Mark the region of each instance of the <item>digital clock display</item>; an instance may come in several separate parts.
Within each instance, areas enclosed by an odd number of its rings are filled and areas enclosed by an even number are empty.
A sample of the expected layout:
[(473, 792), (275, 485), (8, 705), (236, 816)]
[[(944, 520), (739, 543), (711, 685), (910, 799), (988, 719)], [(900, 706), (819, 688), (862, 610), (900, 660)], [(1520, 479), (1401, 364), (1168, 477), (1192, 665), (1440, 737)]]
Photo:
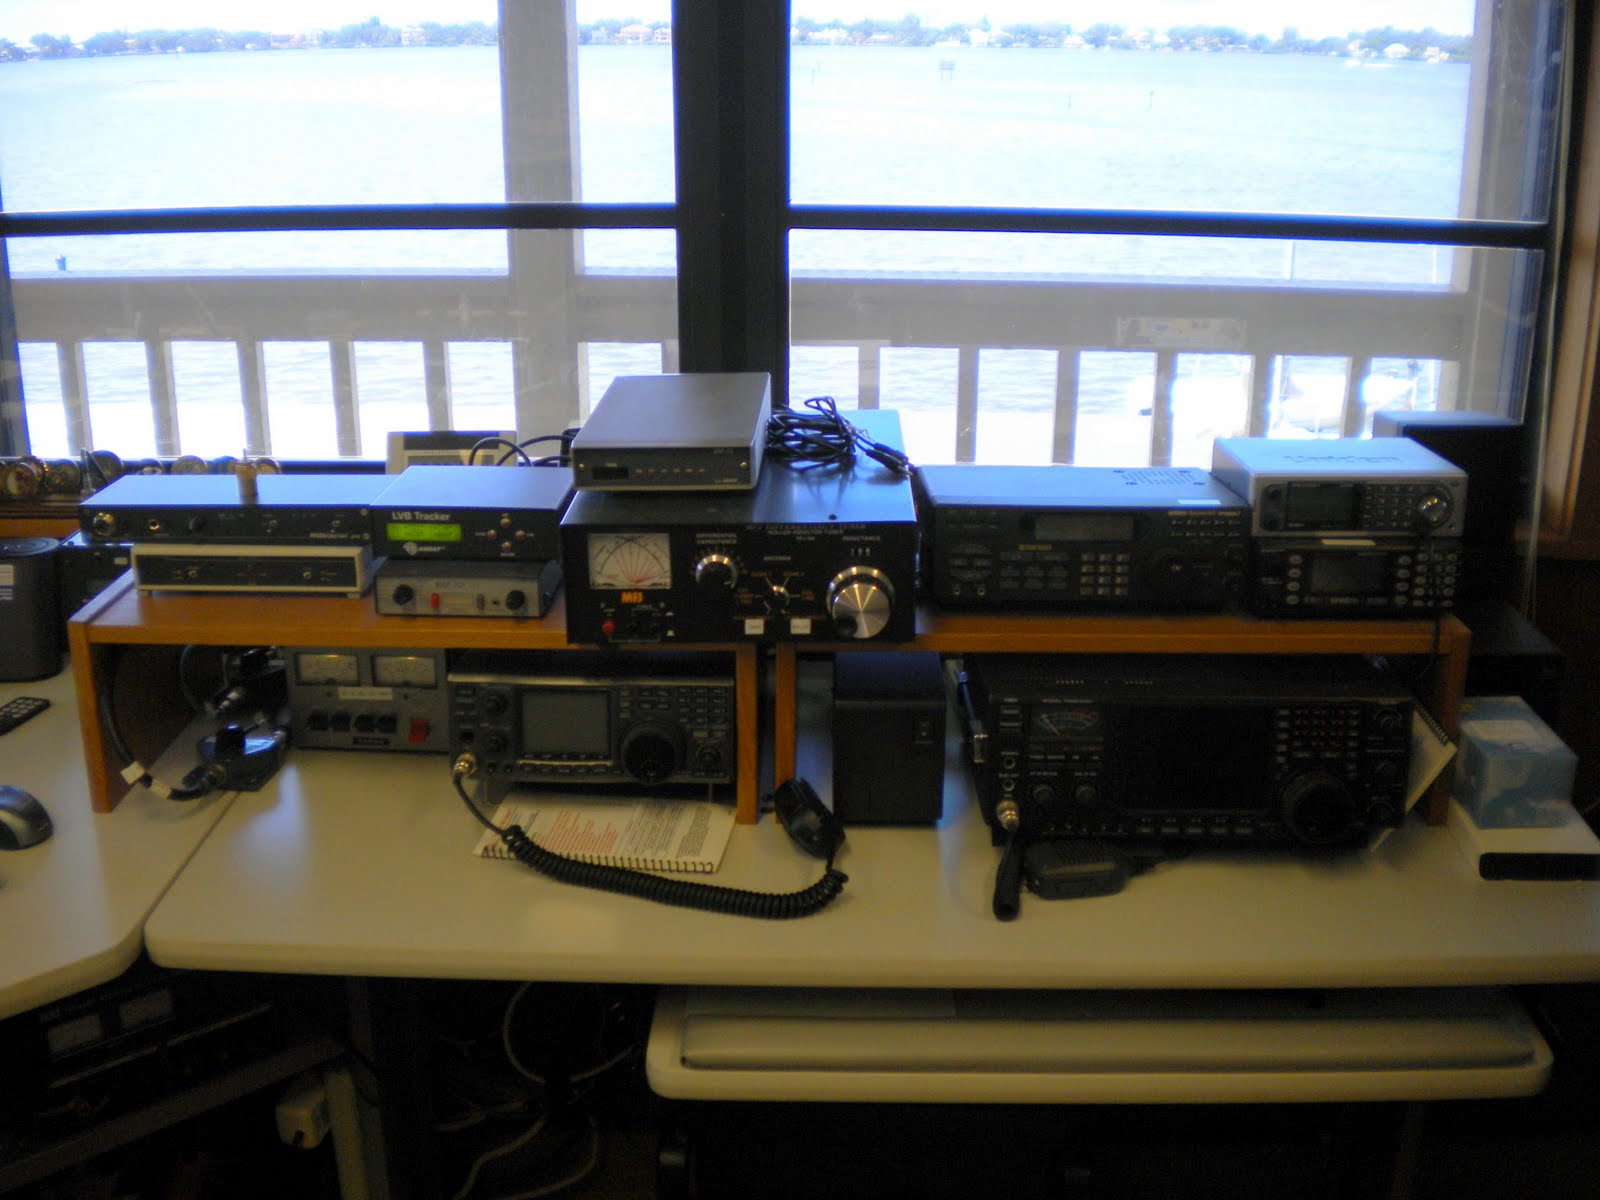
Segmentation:
[(463, 527), (457, 523), (427, 522), (388, 522), (386, 526), (386, 536), (389, 541), (400, 542), (454, 543), (462, 541)]

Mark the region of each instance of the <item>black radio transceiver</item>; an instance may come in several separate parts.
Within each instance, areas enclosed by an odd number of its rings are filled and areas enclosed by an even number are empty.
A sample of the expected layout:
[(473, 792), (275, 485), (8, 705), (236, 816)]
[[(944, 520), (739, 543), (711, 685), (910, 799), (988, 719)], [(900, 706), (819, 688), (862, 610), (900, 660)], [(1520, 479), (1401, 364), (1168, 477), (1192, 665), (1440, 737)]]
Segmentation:
[(1239, 598), (1247, 559), (1249, 511), (1243, 500), (1204, 471), (1182, 468), (956, 465), (924, 465), (916, 475), (923, 537), (923, 578), (940, 606), (1021, 610), (1214, 611)]
[(1365, 658), (1329, 656), (1310, 669), (1298, 658), (1266, 656), (1050, 655), (967, 655), (962, 689), (967, 745), (982, 809), (999, 841), (998, 805), (1013, 802), (1026, 838), (1069, 836), (1253, 845), (1356, 846), (1401, 821), (1405, 806), (1414, 698), (1399, 682)]
[(517, 784), (602, 785), (721, 785), (733, 782), (737, 769), (736, 683), (730, 654), (663, 651), (646, 659), (597, 651), (467, 651), (454, 658), (449, 671), (450, 747), (455, 756), (469, 755), (492, 795)]
[(261, 475), (255, 478), (256, 498), (243, 500), (238, 478), (232, 475), (124, 475), (86, 500), (79, 507), (80, 529), (91, 539), (98, 542), (264, 545), (293, 544), (362, 545), (371, 541), (368, 506), (389, 481), (380, 474), (332, 474)]
[[(654, 495), (579, 491), (561, 523), (568, 640), (581, 643), (731, 643), (753, 641), (910, 641), (915, 633), (916, 512), (910, 480), (874, 461), (861, 459), (849, 465), (803, 469), (768, 460), (753, 491)], [(899, 443), (898, 415), (886, 410), (850, 414), (877, 442)]]
[(395, 559), (470, 560), (556, 560), (560, 558), (559, 520), (573, 493), (572, 470), (563, 466), (481, 468), (462, 465), (414, 465), (394, 477), (372, 504), (372, 528), (375, 553)]
[(1462, 554), (1461, 539), (1343, 539), (1260, 540), (1245, 605), (1256, 615), (1267, 617), (1351, 617), (1428, 618), (1451, 610), (1456, 599)]

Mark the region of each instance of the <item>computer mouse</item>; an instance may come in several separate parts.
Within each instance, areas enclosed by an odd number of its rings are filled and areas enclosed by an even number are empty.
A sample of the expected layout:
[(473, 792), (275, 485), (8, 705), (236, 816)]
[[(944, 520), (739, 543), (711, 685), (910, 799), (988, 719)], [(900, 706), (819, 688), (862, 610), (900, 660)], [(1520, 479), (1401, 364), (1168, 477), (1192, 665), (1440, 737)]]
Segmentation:
[(53, 833), (53, 823), (40, 801), (29, 792), (14, 786), (0, 784), (0, 850), (24, 850), (45, 840)]

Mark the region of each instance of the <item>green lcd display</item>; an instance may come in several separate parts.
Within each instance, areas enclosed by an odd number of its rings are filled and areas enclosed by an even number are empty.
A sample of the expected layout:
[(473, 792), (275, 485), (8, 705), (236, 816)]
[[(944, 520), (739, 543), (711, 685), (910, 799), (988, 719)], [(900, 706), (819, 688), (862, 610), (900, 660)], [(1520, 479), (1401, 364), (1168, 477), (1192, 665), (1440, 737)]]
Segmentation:
[(392, 542), (414, 542), (447, 543), (459, 542), (462, 538), (462, 526), (455, 523), (390, 522), (386, 524), (386, 538)]

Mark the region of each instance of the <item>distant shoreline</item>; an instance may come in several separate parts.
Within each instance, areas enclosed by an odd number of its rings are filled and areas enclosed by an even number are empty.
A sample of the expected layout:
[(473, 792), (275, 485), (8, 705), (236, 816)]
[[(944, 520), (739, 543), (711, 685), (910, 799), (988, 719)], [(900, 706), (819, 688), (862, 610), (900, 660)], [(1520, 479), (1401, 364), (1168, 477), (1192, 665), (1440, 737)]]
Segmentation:
[[(828, 48), (1057, 49), (1069, 52), (1110, 50), (1161, 53), (1289, 54), (1394, 61), (1461, 62), (1470, 58), (1473, 37), (1387, 27), (1352, 31), (1342, 37), (1302, 38), (1291, 28), (1274, 38), (1225, 26), (1175, 26), (1163, 31), (1098, 23), (1079, 30), (1058, 22), (1017, 23), (993, 29), (986, 20), (974, 25), (960, 23), (933, 29), (911, 16), (897, 22), (865, 20), (852, 23), (800, 20), (791, 27), (790, 45)], [(180, 30), (102, 31), (78, 41), (62, 35), (35, 33), (21, 44), (0, 36), (0, 63), (57, 59), (317, 49), (392, 49), (498, 45), (498, 26), (482, 22), (450, 24), (432, 22), (400, 28), (370, 20), (338, 29), (279, 32), (201, 28)], [(578, 45), (659, 46), (671, 44), (671, 24), (604, 20), (576, 27)]]

